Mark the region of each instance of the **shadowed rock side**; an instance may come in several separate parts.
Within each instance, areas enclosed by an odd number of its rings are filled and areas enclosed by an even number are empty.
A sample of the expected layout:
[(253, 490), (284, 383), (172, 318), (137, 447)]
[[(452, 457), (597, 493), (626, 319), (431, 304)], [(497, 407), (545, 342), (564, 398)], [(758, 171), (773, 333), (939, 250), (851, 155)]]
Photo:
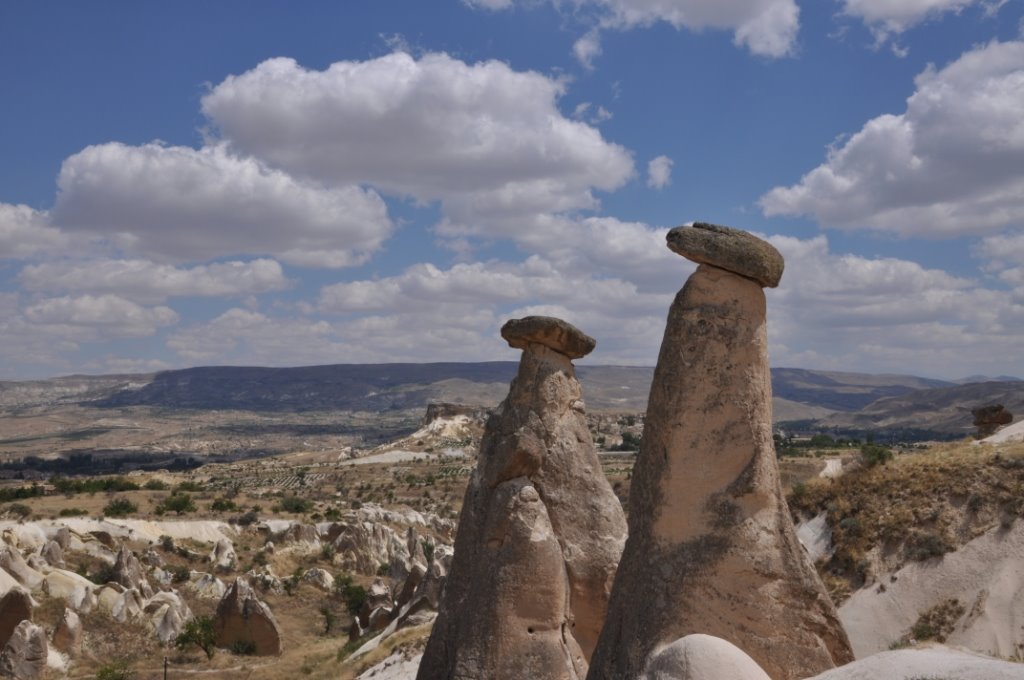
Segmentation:
[(651, 389), (643, 440), (632, 478), (628, 540), (613, 589), (607, 620), (591, 664), (589, 680), (630, 680), (642, 676), (652, 654), (686, 635), (699, 633), (720, 637), (745, 651), (775, 680), (803, 678), (852, 660), (852, 653), (833, 606), (796, 537), (780, 486), (771, 432), (771, 394), (766, 335), (765, 295), (755, 280), (703, 263), (674, 298)]
[(603, 624), (609, 592), (627, 529), (621, 507), (604, 477), (585, 420), (581, 391), (569, 355), (581, 356), (592, 349), (593, 341), (565, 322), (538, 316), (508, 323), (501, 331), (510, 344), (525, 350), (508, 396), (487, 423), (477, 467), (467, 488), (455, 544), (455, 553), (439, 612), (416, 678), (420, 680), (457, 680), (581, 679), (586, 675), (587, 661)]

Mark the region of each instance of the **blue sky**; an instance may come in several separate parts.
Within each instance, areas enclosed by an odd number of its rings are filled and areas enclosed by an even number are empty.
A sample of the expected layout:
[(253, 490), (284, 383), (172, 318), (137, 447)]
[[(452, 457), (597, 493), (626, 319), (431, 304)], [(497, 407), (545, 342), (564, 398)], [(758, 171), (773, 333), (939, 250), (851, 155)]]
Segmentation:
[(948, 377), (1024, 373), (1024, 2), (1013, 0), (492, 0), (333, 2), (5, 2), (0, 10), (0, 378), (143, 371), (212, 364), (298, 365), (326, 363), (513, 359), (496, 332), (506, 318), (534, 313), (561, 315), (599, 340), (589, 364), (654, 364), (669, 303), (693, 266), (664, 248), (664, 230), (698, 219), (762, 233), (784, 253), (788, 265), (780, 287), (769, 292), (769, 333), (773, 365)]

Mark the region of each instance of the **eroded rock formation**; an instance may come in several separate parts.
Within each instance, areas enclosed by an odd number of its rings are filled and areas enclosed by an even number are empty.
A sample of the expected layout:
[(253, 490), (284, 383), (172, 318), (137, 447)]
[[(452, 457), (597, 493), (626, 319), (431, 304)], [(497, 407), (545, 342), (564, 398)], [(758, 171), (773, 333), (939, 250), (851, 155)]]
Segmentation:
[[(596, 343), (569, 323), (548, 317), (529, 317), (505, 323), (501, 333), (511, 346), (525, 350), (509, 394), (486, 425), (477, 467), (466, 491), (452, 564), (435, 625), (420, 666), (418, 680), (511, 680), (521, 678), (571, 680), (584, 677), (588, 659), (604, 619), (608, 594), (625, 536), (625, 522), (620, 505), (604, 477), (585, 420), (581, 391), (571, 360), (588, 354)], [(420, 587), (430, 579), (429, 569)]]
[(253, 653), (260, 656), (281, 654), (282, 648), (281, 637), (277, 623), (269, 607), (257, 598), (246, 578), (238, 577), (217, 606), (214, 628), (216, 646), (229, 648), (236, 643), (252, 646)]
[(771, 430), (771, 388), (767, 353), (766, 302), (762, 286), (777, 286), (783, 267), (782, 256), (768, 244), (744, 232), (711, 225), (698, 224), (669, 231), (668, 244), (673, 251), (701, 263), (672, 303), (651, 389), (643, 439), (632, 479), (629, 536), (617, 575), (606, 622), (590, 668), (589, 680), (621, 680), (642, 677), (654, 652), (689, 634), (701, 633), (721, 638), (745, 651), (775, 680), (803, 678), (853, 659), (849, 643), (824, 588), (798, 542), (780, 486)]

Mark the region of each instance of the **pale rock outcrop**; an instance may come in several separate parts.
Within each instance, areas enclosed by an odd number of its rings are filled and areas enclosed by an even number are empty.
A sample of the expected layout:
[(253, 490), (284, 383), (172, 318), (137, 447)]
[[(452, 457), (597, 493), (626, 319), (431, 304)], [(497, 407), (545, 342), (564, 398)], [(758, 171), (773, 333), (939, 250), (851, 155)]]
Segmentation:
[(111, 617), (122, 623), (136, 619), (142, 614), (145, 604), (144, 598), (136, 588), (128, 588), (121, 593), (119, 597), (115, 599), (110, 610)]
[(926, 648), (886, 651), (825, 672), (807, 680), (1020, 680), (1024, 677), (1020, 663), (1006, 661), (940, 645), (935, 645)]
[(166, 563), (162, 555), (152, 549), (148, 549), (143, 552), (141, 559), (141, 562), (151, 567), (158, 568), (164, 567)]
[(22, 587), (20, 583), (6, 571), (0, 568), (0, 593), (4, 593), (14, 588)]
[(14, 678), (18, 680), (29, 680), (39, 677), (46, 668), (48, 653), (47, 637), (44, 629), (28, 620), (23, 620), (15, 629), (0, 653), (0, 675)]
[(86, 578), (77, 573), (61, 569), (52, 569), (45, 577), (42, 586), (42, 591), (51, 598), (63, 599), (68, 606), (80, 613), (88, 613), (98, 604), (95, 593), (96, 585)]
[(224, 595), (227, 589), (223, 581), (211, 574), (198, 572), (191, 572), (189, 587), (200, 599), (213, 599), (220, 600)]
[(252, 569), (244, 575), (246, 579), (262, 591), (266, 592), (268, 591), (280, 594), (284, 590), (282, 581), (274, 572), (271, 566), (265, 565), (261, 567)]
[(58, 544), (62, 551), (69, 550), (72, 534), (71, 530), (65, 526), (60, 526), (53, 534), (52, 540)]
[(217, 541), (208, 559), (212, 564), (215, 569), (219, 569), (230, 570), (234, 569), (237, 563), (237, 556), (231, 541), (226, 538), (222, 538)]
[(641, 678), (646, 680), (772, 680), (745, 652), (729, 642), (709, 635), (693, 634), (682, 638), (665, 647), (652, 656)]
[(10, 545), (0, 545), (0, 567), (10, 575), (20, 584), (31, 591), (38, 589), (41, 585), (44, 577), (39, 571), (31, 567), (25, 560), (17, 548)]
[(162, 643), (167, 644), (174, 641), (182, 631), (186, 622), (194, 617), (192, 612), (186, 603), (176, 591), (163, 591), (156, 594), (146, 602), (143, 611), (156, 635)]
[(35, 605), (29, 593), (19, 587), (15, 587), (3, 595), (0, 599), (0, 649), (9, 640), (16, 627), (24, 620), (31, 621)]
[(398, 592), (396, 599), (396, 605), (399, 609), (411, 601), (418, 587), (426, 574), (427, 570), (425, 567), (419, 564), (414, 564)]
[(111, 576), (112, 580), (126, 588), (138, 590), (143, 597), (150, 597), (154, 593), (145, 576), (144, 570), (132, 551), (123, 545), (117, 554)]
[(49, 563), (39, 554), (31, 554), (25, 559), (28, 566), (42, 574), (50, 567)]
[[(550, 317), (529, 317), (506, 322), (501, 334), (511, 346), (525, 349), (509, 394), (487, 422), (476, 469), (467, 487), (452, 561), (437, 619), (417, 677), (423, 680), (460, 679), (498, 680), (529, 677), (541, 680), (575, 680), (585, 675), (588, 659), (604, 619), (609, 591), (627, 530), (621, 506), (603, 474), (586, 422), (580, 386), (571, 360), (591, 352), (596, 342), (571, 325)], [(441, 567), (435, 559), (417, 589), (425, 591), (437, 582)], [(426, 592), (402, 608), (410, 611), (426, 604)]]
[(653, 652), (689, 634), (702, 633), (725, 639), (751, 656), (774, 680), (795, 680), (852, 660), (849, 642), (828, 596), (796, 536), (780, 485), (771, 429), (771, 389), (767, 349), (765, 285), (775, 286), (782, 272), (782, 257), (769, 244), (744, 232), (708, 225), (672, 229), (667, 236), (670, 249), (701, 263), (672, 303), (650, 393), (643, 438), (633, 474), (630, 498), (629, 537), (615, 581), (608, 616), (590, 667), (589, 680), (633, 679), (640, 676)]
[(242, 577), (238, 577), (218, 605), (214, 622), (215, 642), (220, 647), (230, 647), (237, 642), (252, 644), (256, 655), (262, 656), (280, 654), (282, 650), (281, 635), (275, 619), (269, 607), (257, 598), (247, 580)]
[(324, 569), (320, 568), (311, 568), (304, 573), (303, 578), (304, 581), (311, 584), (321, 590), (328, 593), (333, 592), (334, 586), (334, 577)]
[(65, 561), (63, 561), (63, 548), (55, 541), (48, 541), (39, 552), (40, 556), (51, 566), (56, 566), (62, 569), (65, 565)]
[(310, 551), (319, 550), (321, 546), (321, 542), (319, 534), (316, 527), (308, 524), (294, 523), (283, 532), (277, 542), (278, 546), (290, 546), (297, 549)]
[(409, 560), (408, 548), (404, 539), (388, 526), (377, 522), (362, 521), (350, 524), (336, 523), (331, 526), (328, 532), (328, 537), (335, 549), (334, 563), (347, 571), (354, 571), (367, 575), (376, 574), (380, 564), (391, 564), (394, 559)]
[(65, 608), (64, 612), (55, 629), (52, 638), (53, 646), (58, 650), (73, 657), (80, 654), (82, 642), (82, 627), (80, 619), (76, 613), (70, 608)]

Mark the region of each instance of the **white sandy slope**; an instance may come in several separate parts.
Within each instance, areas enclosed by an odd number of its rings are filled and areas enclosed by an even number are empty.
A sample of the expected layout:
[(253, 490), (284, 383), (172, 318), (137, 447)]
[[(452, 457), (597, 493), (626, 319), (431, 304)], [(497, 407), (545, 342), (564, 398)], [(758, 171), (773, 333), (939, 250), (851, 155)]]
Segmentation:
[(402, 654), (396, 652), (358, 676), (357, 680), (415, 680), (422, 654), (407, 660)]
[(1024, 441), (1024, 419), (1006, 426), (994, 434), (982, 440), (981, 443), (994, 444), (1006, 443)]
[[(1013, 663), (939, 645), (925, 648), (887, 651), (823, 673), (806, 680), (1024, 680), (1024, 664)], [(359, 676), (356, 680), (415, 680), (421, 655), (407, 659), (400, 653), (394, 653)]]
[(229, 540), (237, 534), (236, 530), (226, 522), (208, 520), (154, 521), (131, 519), (111, 519), (99, 520), (91, 518), (75, 517), (52, 520), (38, 520), (31, 522), (0, 521), (0, 532), (8, 531), (17, 536), (19, 546), (37, 548), (42, 547), (50, 536), (63, 526), (81, 535), (94, 531), (105, 531), (118, 538), (156, 542), (164, 535), (177, 539), (190, 539), (211, 544), (225, 538)]
[[(839, 609), (840, 618), (850, 638), (856, 658), (861, 658), (885, 650), (909, 630), (921, 613), (949, 599), (957, 598), (966, 610), (948, 640), (948, 644), (1007, 659), (1021, 652), (1019, 645), (1024, 644), (1024, 522), (1018, 522), (1008, 530), (995, 528), (940, 559), (908, 564), (893, 574), (880, 577), (878, 582), (856, 592)], [(1024, 680), (1024, 665), (1020, 665), (1019, 677)]]
[(1013, 663), (937, 645), (924, 649), (908, 649), (883, 652), (813, 677), (807, 680), (1024, 680), (1024, 664)]

